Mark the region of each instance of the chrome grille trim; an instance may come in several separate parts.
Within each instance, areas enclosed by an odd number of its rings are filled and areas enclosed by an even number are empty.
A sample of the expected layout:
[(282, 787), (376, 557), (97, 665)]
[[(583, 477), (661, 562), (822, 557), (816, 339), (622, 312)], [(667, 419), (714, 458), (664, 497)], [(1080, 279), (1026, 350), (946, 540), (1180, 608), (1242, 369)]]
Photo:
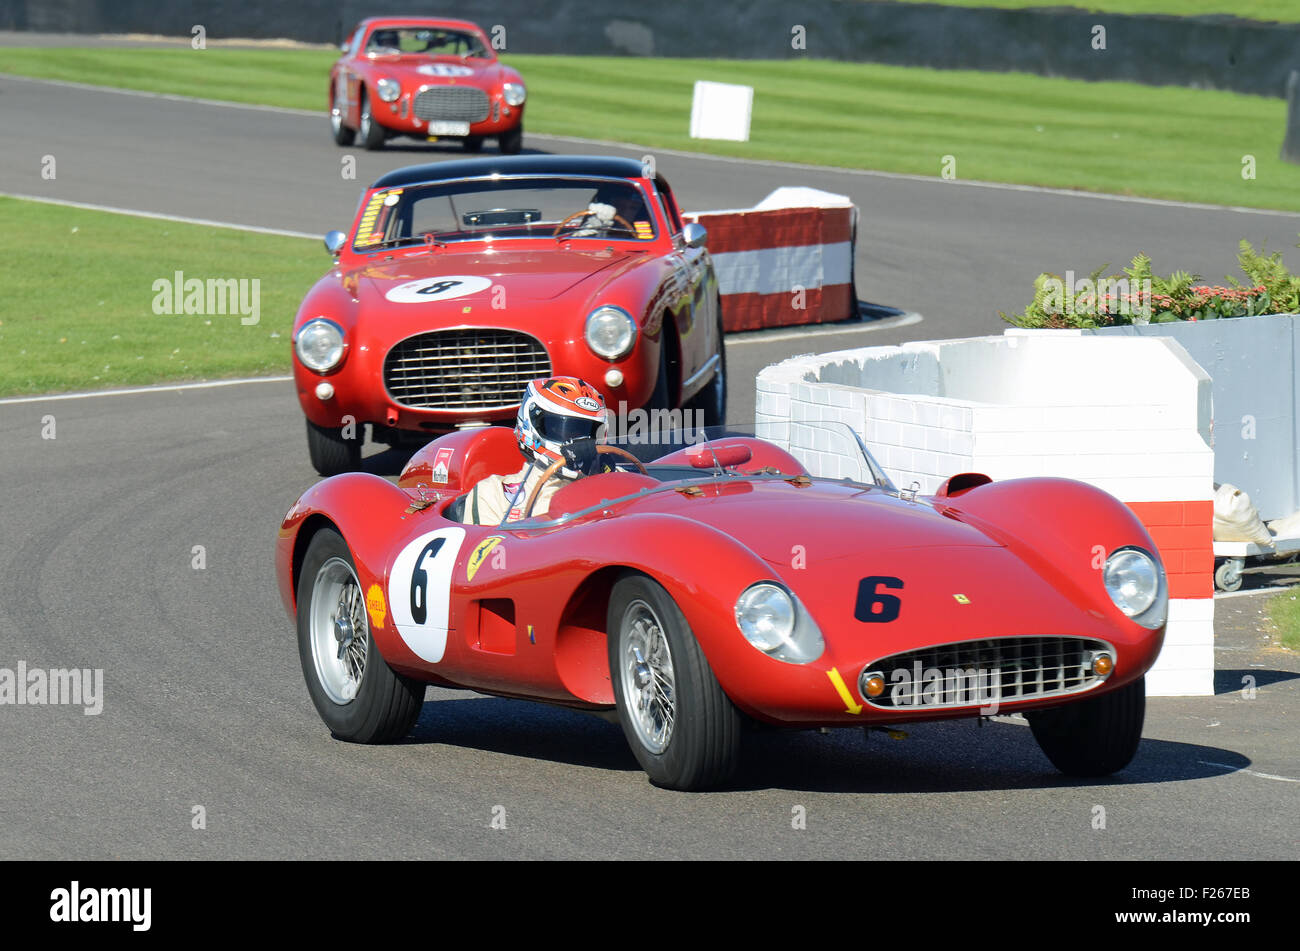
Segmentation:
[(470, 86), (431, 86), (421, 89), (416, 95), (413, 102), (413, 116), (423, 120), (442, 120), (480, 122), (487, 118), (489, 113), (489, 102), (487, 94), (481, 89)]
[(479, 411), (507, 409), (518, 406), (527, 384), (532, 380), (551, 375), (551, 365), (545, 349), (537, 339), (527, 334), (509, 330), (480, 328), (460, 328), (427, 332), (406, 338), (393, 346), (385, 357), (383, 373), (385, 388), (394, 402), (410, 408)]
[[(882, 673), (887, 686), (880, 698), (863, 698), (873, 708), (885, 710), (949, 709), (1072, 695), (1089, 690), (1107, 679), (1090, 671), (1092, 654), (1103, 651), (1115, 656), (1114, 648), (1102, 640), (1073, 636), (1017, 636), (962, 641), (884, 656), (862, 669)], [(933, 670), (943, 671), (942, 679), (928, 683), (916, 675)], [(907, 677), (896, 676), (898, 670), (906, 671)]]

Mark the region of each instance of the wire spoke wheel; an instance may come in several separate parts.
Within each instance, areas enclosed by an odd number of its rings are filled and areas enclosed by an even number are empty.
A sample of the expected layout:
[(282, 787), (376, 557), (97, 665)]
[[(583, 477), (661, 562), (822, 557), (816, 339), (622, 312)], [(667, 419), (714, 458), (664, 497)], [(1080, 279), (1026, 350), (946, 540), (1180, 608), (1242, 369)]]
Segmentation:
[(662, 753), (671, 741), (676, 713), (676, 690), (671, 651), (661, 622), (651, 606), (640, 599), (629, 605), (623, 620), (626, 635), (621, 672), (624, 692), (634, 713), (633, 724), (640, 740), (650, 752)]
[(721, 688), (679, 604), (658, 581), (636, 572), (627, 572), (611, 589), (606, 621), (609, 670), (620, 724), (632, 752), (654, 785), (685, 790), (709, 789), (725, 782), (738, 762), (741, 716)]
[(339, 705), (348, 704), (356, 697), (364, 677), (369, 639), (369, 629), (360, 586), (350, 565), (341, 558), (335, 557), (326, 561), (316, 574), (309, 611), (310, 637), (313, 661), (320, 685), (330, 700)]

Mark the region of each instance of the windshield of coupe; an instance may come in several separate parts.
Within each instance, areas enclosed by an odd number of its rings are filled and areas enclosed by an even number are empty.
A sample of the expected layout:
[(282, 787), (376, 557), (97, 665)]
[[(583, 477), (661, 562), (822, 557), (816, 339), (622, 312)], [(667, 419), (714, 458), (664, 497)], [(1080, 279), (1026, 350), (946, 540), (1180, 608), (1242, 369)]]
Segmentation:
[(523, 238), (592, 238), (635, 241), (653, 241), (657, 229), (642, 191), (634, 183), (620, 179), (592, 178), (490, 178), (393, 188), (372, 193), (365, 207), (353, 243), (354, 250), (369, 251), (387, 247), (460, 241)]
[(480, 38), (474, 33), (451, 29), (420, 27), (376, 29), (368, 39), (365, 52), (373, 56), (404, 54), (485, 58), (489, 56)]

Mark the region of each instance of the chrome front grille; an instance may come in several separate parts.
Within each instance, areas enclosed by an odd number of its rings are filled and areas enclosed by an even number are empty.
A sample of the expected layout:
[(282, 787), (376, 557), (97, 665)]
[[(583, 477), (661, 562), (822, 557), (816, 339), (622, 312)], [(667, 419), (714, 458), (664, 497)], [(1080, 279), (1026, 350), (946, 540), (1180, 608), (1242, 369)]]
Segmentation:
[(872, 707), (894, 710), (977, 706), (1067, 695), (1086, 691), (1106, 678), (1091, 672), (1092, 656), (1104, 650), (1114, 657), (1114, 649), (1100, 640), (1069, 636), (1031, 636), (981, 639), (936, 646), (880, 658), (864, 670), (882, 673), (886, 686), (880, 697), (866, 699)]
[(550, 361), (542, 344), (530, 335), (508, 330), (463, 328), (423, 333), (401, 341), (390, 350), (384, 361), (384, 382), (390, 396), (399, 404), (415, 408), (477, 411), (505, 409), (518, 405), (529, 381), (551, 375)]
[(478, 122), (484, 120), (489, 115), (489, 103), (487, 94), (481, 89), (469, 86), (433, 86), (418, 92), (414, 99), (413, 110), (415, 117), (424, 120), (444, 120)]

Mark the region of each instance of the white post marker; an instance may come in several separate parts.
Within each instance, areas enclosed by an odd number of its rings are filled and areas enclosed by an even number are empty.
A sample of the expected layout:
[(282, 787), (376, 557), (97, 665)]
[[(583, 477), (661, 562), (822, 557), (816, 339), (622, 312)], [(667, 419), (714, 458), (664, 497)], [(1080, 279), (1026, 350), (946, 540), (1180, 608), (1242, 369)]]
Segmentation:
[(690, 137), (748, 142), (753, 102), (753, 88), (749, 86), (702, 81), (695, 82), (690, 128)]

